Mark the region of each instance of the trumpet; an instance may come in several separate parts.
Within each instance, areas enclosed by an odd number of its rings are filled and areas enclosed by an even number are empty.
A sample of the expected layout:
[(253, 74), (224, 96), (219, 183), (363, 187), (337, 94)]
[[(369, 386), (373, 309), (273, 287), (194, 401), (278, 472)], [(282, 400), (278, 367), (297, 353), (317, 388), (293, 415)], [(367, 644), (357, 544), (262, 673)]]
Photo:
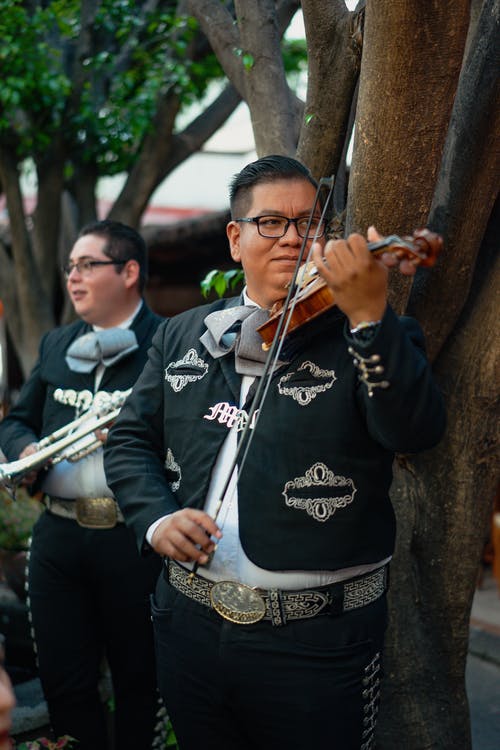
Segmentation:
[(14, 489), (26, 475), (41, 468), (50, 462), (52, 466), (64, 460), (75, 462), (95, 451), (103, 443), (94, 434), (95, 430), (105, 429), (112, 423), (119, 413), (125, 399), (131, 392), (131, 388), (126, 391), (121, 391), (110, 394), (108, 399), (100, 399), (99, 403), (71, 422), (42, 439), (38, 444), (37, 451), (31, 455), (11, 462), (0, 464), (0, 485), (9, 490)]

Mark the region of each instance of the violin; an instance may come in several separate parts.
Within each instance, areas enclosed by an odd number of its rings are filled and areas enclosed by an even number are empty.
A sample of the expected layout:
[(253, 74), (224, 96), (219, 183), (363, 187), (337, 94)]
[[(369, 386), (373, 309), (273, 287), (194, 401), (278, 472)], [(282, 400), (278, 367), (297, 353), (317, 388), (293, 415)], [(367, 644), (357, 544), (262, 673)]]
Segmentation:
[[(289, 313), (286, 325), (281, 327), (288, 334), (324, 313), (335, 305), (333, 292), (322, 277), (318, 273), (314, 263), (309, 262), (301, 272), (302, 278), (295, 295), (287, 308), (284, 307), (284, 301), (280, 300), (272, 307), (269, 319), (256, 329), (263, 340), (262, 348), (266, 351), (270, 349), (283, 315)], [(433, 266), (443, 245), (442, 237), (426, 228), (415, 230), (412, 236), (404, 236), (390, 235), (377, 241), (368, 243), (368, 249), (376, 256), (387, 252), (394, 253), (398, 259), (409, 259), (416, 265), (427, 267)]]

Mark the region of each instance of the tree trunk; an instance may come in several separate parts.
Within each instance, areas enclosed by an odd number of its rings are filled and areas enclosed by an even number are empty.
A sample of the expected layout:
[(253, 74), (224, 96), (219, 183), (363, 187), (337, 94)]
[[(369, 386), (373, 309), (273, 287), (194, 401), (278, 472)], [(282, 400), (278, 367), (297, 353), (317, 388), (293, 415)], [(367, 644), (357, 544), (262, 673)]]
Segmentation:
[(168, 92), (159, 103), (158, 110), (150, 133), (146, 136), (138, 158), (131, 169), (127, 179), (109, 214), (109, 218), (126, 222), (133, 226), (137, 227), (151, 195), (161, 180), (161, 166), (168, 157), (171, 147), (173, 126), (180, 107), (178, 96), (173, 92)]
[[(39, 275), (41, 279), (48, 306), (52, 304), (59, 281), (59, 270), (54, 263), (54, 248), (58, 248), (61, 220), (61, 197), (64, 185), (64, 148), (61, 135), (56, 138), (44, 157), (37, 161), (37, 204), (33, 218), (32, 242)], [(51, 269), (52, 273), (48, 272), (42, 273), (42, 269)]]
[(397, 470), (392, 492), (398, 518), (398, 542), (392, 569), (390, 604), (390, 626), (385, 658), (387, 677), (382, 690), (382, 704), (378, 736), (381, 750), (401, 750), (403, 737), (405, 750), (468, 750), (471, 746), (468, 706), (464, 678), (468, 643), (470, 610), (498, 477), (498, 344), (484, 332), (496, 330), (498, 318), (498, 290), (500, 282), (500, 262), (495, 253), (496, 236), (492, 220), (489, 258), (478, 271), (475, 290), (461, 316), (458, 324), (435, 365), (435, 371), (446, 398), (448, 410), (448, 429), (438, 448), (409, 460), (409, 471)]
[[(370, 224), (375, 224), (383, 234), (394, 233), (411, 234), (412, 230), (426, 224), (460, 71), (469, 18), (469, 1), (465, 0), (430, 5), (419, 0), (379, 0), (367, 3), (365, 21), (364, 46), (357, 111), (353, 158), (351, 167), (346, 222), (347, 231), (365, 231)], [(394, 279), (390, 300), (401, 313), (409, 292), (409, 284), (402, 279)]]
[[(484, 332), (494, 330), (498, 316), (498, 279), (500, 272), (495, 252), (495, 225), (499, 218), (499, 203), (492, 215), (500, 158), (497, 138), (499, 126), (498, 91), (494, 84), (498, 43), (494, 19), (498, 17), (499, 0), (485, 0), (475, 35), (469, 36), (465, 60), (458, 87), (429, 220), (430, 226), (445, 235), (445, 251), (437, 267), (419, 277), (410, 296), (411, 310), (425, 326), (432, 360), (438, 355), (434, 368), (447, 402), (449, 430), (436, 450), (405, 461), (407, 469), (396, 470), (392, 493), (398, 518), (398, 542), (392, 569), (390, 604), (391, 615), (386, 654), (387, 679), (383, 685), (383, 699), (378, 733), (380, 750), (400, 750), (403, 737), (405, 750), (470, 748), (469, 716), (464, 679), (468, 642), (470, 609), (497, 479), (495, 463), (498, 454), (497, 395), (498, 343)], [(490, 228), (476, 265), (477, 251), (490, 217)], [(395, 203), (398, 217), (402, 208)]]
[(42, 283), (42, 272), (36, 263), (25, 216), (16, 161), (11, 149), (0, 146), (0, 175), (5, 188), (5, 192), (10, 221), (12, 257), (4, 250), (2, 257), (4, 267), (0, 283), (0, 292), (5, 308), (7, 326), (25, 377), (27, 376), (36, 358), (41, 335), (54, 325), (53, 313)]
[[(500, 170), (500, 90), (498, 84), (498, 70), (500, 58), (500, 37), (498, 33), (498, 24), (500, 17), (500, 0), (484, 0), (481, 14), (476, 19), (467, 40), (467, 48), (447, 135), (440, 170), (433, 197), (429, 221), (431, 227), (445, 235), (448, 248), (432, 272), (418, 275), (411, 293), (409, 311), (426, 322), (430, 358), (434, 359), (456, 322), (468, 295), (478, 251), (499, 190), (498, 177)], [(436, 314), (434, 307), (436, 298), (445, 314)]]

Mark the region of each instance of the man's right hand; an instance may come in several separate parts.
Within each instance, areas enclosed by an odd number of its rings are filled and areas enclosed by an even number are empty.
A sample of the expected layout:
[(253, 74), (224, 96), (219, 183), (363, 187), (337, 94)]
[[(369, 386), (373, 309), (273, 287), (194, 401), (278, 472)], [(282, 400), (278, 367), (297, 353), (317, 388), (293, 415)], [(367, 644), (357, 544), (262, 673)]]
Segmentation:
[[(38, 451), (38, 443), (30, 443), (22, 450), (18, 458), (21, 459), (34, 454)], [(39, 469), (37, 469), (30, 472), (23, 477), (21, 484), (26, 486), (34, 483), (37, 477)]]
[(208, 562), (210, 553), (214, 551), (216, 545), (211, 537), (218, 539), (222, 538), (222, 533), (211, 517), (203, 511), (192, 508), (184, 508), (171, 514), (160, 523), (154, 532), (151, 541), (153, 549), (159, 554), (181, 562), (188, 562), (195, 561), (202, 565)]

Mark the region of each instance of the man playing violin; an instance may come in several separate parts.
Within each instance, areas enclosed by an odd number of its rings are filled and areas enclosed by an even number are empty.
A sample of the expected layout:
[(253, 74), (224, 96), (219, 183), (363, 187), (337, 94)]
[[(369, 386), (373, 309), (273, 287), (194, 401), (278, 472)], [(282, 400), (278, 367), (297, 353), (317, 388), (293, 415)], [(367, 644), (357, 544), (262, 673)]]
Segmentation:
[[(234, 178), (230, 188), (232, 219), (226, 227), (232, 258), (244, 267), (246, 286), (241, 297), (197, 308), (168, 320), (156, 334), (144, 372), (110, 432), (105, 451), (106, 476), (144, 554), (153, 549), (166, 559), (152, 603), (160, 689), (182, 750), (202, 747), (245, 750), (354, 749), (373, 747), (381, 677), (389, 563), (394, 549), (395, 517), (388, 494), (394, 453), (422, 451), (436, 445), (444, 428), (444, 407), (424, 354), (422, 334), (416, 321), (398, 319), (387, 303), (388, 267), (370, 254), (363, 236), (327, 242), (320, 208), (315, 208), (316, 184), (303, 164), (284, 156), (267, 156), (248, 165)], [(276, 360), (269, 368), (255, 332), (274, 304), (285, 297), (303, 242), (308, 250), (315, 239), (314, 256), (318, 271), (333, 291), (337, 305), (286, 338)], [(408, 262), (400, 270), (412, 273)]]

